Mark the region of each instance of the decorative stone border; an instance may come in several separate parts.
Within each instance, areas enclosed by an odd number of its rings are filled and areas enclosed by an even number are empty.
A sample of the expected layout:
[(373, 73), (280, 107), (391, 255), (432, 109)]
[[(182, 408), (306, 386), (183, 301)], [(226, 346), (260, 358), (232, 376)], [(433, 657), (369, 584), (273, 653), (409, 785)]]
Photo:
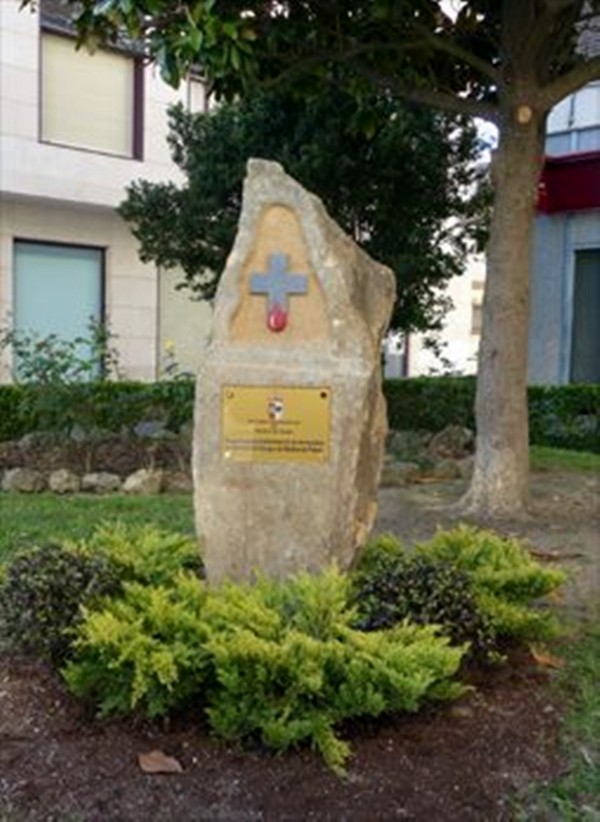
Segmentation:
[(184, 472), (156, 470), (142, 468), (122, 479), (119, 475), (107, 472), (93, 472), (80, 475), (68, 469), (63, 468), (47, 473), (28, 468), (19, 467), (0, 472), (0, 487), (3, 492), (12, 493), (38, 493), (47, 490), (60, 495), (84, 492), (95, 494), (118, 493), (133, 495), (155, 495), (163, 492), (172, 493), (191, 493), (193, 486), (191, 477)]

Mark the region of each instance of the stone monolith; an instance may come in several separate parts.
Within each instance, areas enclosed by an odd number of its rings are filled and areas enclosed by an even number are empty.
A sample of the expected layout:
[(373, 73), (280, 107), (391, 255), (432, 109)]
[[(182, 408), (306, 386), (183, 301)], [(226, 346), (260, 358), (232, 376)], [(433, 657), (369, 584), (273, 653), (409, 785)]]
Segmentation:
[(251, 578), (256, 571), (279, 579), (300, 570), (317, 571), (334, 561), (342, 568), (348, 567), (371, 530), (376, 511), (376, 496), (387, 426), (381, 383), (381, 343), (394, 301), (395, 280), (391, 270), (375, 262), (346, 235), (328, 215), (322, 203), (272, 162), (250, 159), (244, 187), (243, 204), (237, 235), (216, 294), (212, 332), (202, 360), (197, 383), (193, 460), (196, 521), (209, 581)]

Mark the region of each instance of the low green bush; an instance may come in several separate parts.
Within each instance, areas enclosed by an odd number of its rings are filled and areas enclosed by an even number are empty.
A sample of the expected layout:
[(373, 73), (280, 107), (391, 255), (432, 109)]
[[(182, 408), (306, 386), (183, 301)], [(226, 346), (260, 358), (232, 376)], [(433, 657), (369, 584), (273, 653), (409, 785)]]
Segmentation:
[(517, 539), (503, 537), (491, 531), (463, 525), (449, 531), (440, 531), (431, 541), (415, 546), (416, 555), (439, 561), (447, 562), (470, 578), (477, 602), (498, 639), (511, 639), (530, 641), (549, 638), (555, 634), (557, 629), (556, 619), (548, 608), (543, 606), (543, 599), (553, 592), (565, 582), (566, 576), (562, 570), (543, 566), (534, 559)]
[(105, 602), (100, 610), (83, 608), (84, 617), (74, 644), (74, 657), (64, 670), (66, 682), (73, 693), (92, 702), (102, 716), (129, 713), (135, 709), (150, 717), (164, 716), (174, 709), (183, 707), (193, 696), (197, 699), (197, 710), (202, 710), (209, 671), (205, 646), (207, 633), (201, 616), (207, 593), (194, 574), (182, 572), (172, 578), (168, 584), (153, 585), (130, 582), (124, 584), (122, 594)]
[(280, 750), (308, 739), (334, 769), (341, 769), (350, 749), (336, 734), (336, 726), (346, 718), (366, 716), (375, 717), (390, 711), (415, 711), (427, 699), (455, 698), (464, 688), (452, 679), (459, 666), (464, 648), (453, 648), (431, 628), (403, 625), (387, 631), (364, 633), (353, 628), (355, 613), (348, 607), (349, 585), (347, 577), (332, 569), (318, 576), (301, 575), (284, 584), (265, 581), (253, 586), (225, 585), (206, 603), (204, 616), (210, 631), (207, 647), (213, 658), (218, 685), (211, 698), (207, 713), (215, 731), (228, 739), (257, 735), (268, 746)]
[(180, 534), (172, 533), (150, 526), (130, 525), (120, 522), (98, 527), (89, 539), (78, 544), (70, 544), (81, 552), (94, 556), (104, 556), (118, 571), (120, 579), (124, 582), (130, 581), (150, 585), (168, 584), (181, 570), (188, 570), (201, 576), (204, 572), (198, 542), (193, 538)]
[(3, 568), (0, 577), (0, 643), (5, 647), (35, 654), (58, 665), (63, 663), (70, 653), (73, 636), (72, 632), (81, 617), (79, 609), (82, 603), (91, 603), (106, 595), (115, 593), (120, 587), (117, 571), (107, 558), (66, 549), (57, 545), (47, 545), (16, 556), (10, 564)]
[(4, 645), (26, 652), (32, 652), (60, 665), (69, 655), (74, 636), (73, 629), (80, 619), (80, 607), (99, 602), (102, 596), (121, 592), (123, 583), (134, 582), (143, 586), (167, 584), (182, 570), (188, 570), (198, 577), (203, 573), (203, 568), (197, 543), (194, 539), (147, 526), (130, 526), (118, 522), (97, 528), (89, 540), (77, 543), (68, 541), (63, 545), (49, 545), (19, 554), (2, 568), (0, 575), (0, 637)]
[(410, 555), (393, 535), (380, 537), (368, 544), (354, 574), (355, 596), (360, 615), (358, 623), (366, 628), (392, 625), (403, 619), (425, 624), (438, 623), (444, 633), (454, 641), (469, 641), (475, 653), (489, 653), (505, 640), (528, 641), (543, 640), (555, 635), (558, 627), (556, 618), (543, 601), (565, 581), (565, 574), (560, 570), (543, 567), (532, 558), (518, 540), (504, 538), (492, 532), (466, 526), (460, 526), (450, 531), (440, 531), (433, 539), (417, 545)]
[(124, 596), (109, 601), (101, 611), (87, 610), (75, 644), (76, 655), (64, 672), (68, 683), (75, 694), (94, 699), (104, 714), (129, 711), (135, 707), (152, 716), (162, 715), (191, 701), (205, 711), (214, 732), (229, 739), (256, 737), (273, 749), (283, 749), (310, 740), (334, 769), (341, 770), (350, 750), (337, 733), (338, 724), (349, 717), (374, 716), (393, 710), (414, 711), (427, 699), (453, 698), (464, 688), (452, 679), (459, 666), (465, 648), (453, 648), (431, 627), (400, 625), (391, 630), (365, 633), (354, 628), (355, 613), (348, 605), (348, 578), (333, 569), (318, 576), (303, 575), (284, 583), (262, 580), (253, 585), (227, 584), (208, 589), (190, 575), (181, 573), (166, 586), (125, 585)]
[(451, 562), (419, 555), (409, 555), (395, 538), (385, 536), (368, 545), (353, 576), (354, 597), (358, 612), (357, 627), (366, 631), (389, 628), (405, 620), (420, 624), (435, 624), (441, 626), (441, 630), (454, 644), (469, 643), (471, 655), (485, 655), (492, 650), (494, 643), (493, 633), (477, 603), (472, 583), (468, 575), (454, 566)]
[[(17, 438), (33, 430), (55, 430), (65, 434), (77, 425), (86, 430), (118, 433), (132, 429), (140, 420), (161, 419), (169, 430), (176, 432), (193, 419), (194, 385), (193, 379), (177, 379), (150, 383), (113, 382), (99, 381), (58, 386), (56, 390), (50, 385), (0, 386), (0, 441)], [(451, 423), (475, 429), (474, 408), (476, 383), (474, 377), (420, 377), (408, 379), (383, 381), (390, 428), (400, 430), (417, 429), (437, 433)], [(533, 386), (528, 389), (531, 443), (600, 453), (600, 385), (569, 385), (546, 387)]]

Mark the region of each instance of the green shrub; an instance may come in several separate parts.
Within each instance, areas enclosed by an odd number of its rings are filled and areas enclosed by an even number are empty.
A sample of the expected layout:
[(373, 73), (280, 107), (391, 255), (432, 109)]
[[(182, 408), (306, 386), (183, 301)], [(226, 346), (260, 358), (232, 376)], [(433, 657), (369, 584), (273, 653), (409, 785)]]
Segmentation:
[[(52, 386), (44, 386), (46, 394), (42, 401), (37, 395), (37, 385), (17, 386), (0, 386), (0, 441), (18, 437), (30, 431), (48, 428), (52, 430), (69, 430), (76, 424), (86, 429), (117, 433), (132, 429), (139, 422), (146, 419), (162, 419), (169, 430), (177, 432), (193, 419), (194, 383), (193, 379), (176, 379), (147, 384), (138, 383), (97, 381), (61, 386), (52, 394)], [(401, 430), (417, 429), (437, 432), (451, 423), (475, 429), (474, 408), (476, 383), (474, 377), (420, 377), (408, 379), (383, 381), (390, 428)], [(600, 452), (600, 385), (570, 385), (547, 387), (530, 387), (528, 391), (531, 444)], [(40, 414), (40, 402), (46, 409)]]
[(207, 599), (204, 616), (210, 631), (207, 647), (213, 658), (218, 685), (211, 699), (208, 714), (213, 728), (226, 739), (258, 735), (267, 746), (281, 750), (309, 739), (333, 769), (341, 769), (350, 749), (337, 735), (336, 725), (350, 717), (375, 716), (391, 711), (414, 711), (428, 698), (451, 698), (463, 689), (449, 680), (458, 668), (464, 648), (452, 648), (430, 628), (402, 625), (388, 631), (365, 633), (351, 627), (356, 615), (348, 606), (348, 580), (333, 569), (317, 577), (302, 575), (284, 585), (263, 581), (254, 586), (225, 585), (216, 597)]
[(60, 665), (69, 654), (73, 637), (72, 630), (80, 619), (79, 606), (84, 603), (91, 603), (119, 588), (118, 576), (108, 559), (66, 549), (56, 545), (47, 545), (20, 555), (4, 568), (0, 580), (0, 638), (5, 646), (22, 651), (33, 653)]
[(474, 430), (475, 426), (474, 412), (476, 383), (475, 377), (419, 377), (407, 379), (389, 379), (384, 381), (383, 387), (386, 398), (389, 428), (396, 430), (420, 430), (436, 432), (451, 424), (468, 427)]
[(585, 450), (600, 454), (600, 385), (565, 385), (563, 386), (534, 386), (529, 388), (529, 408), (530, 442), (535, 445), (543, 445), (574, 450)]
[(333, 569), (317, 577), (303, 575), (284, 583), (263, 580), (254, 585), (225, 584), (217, 588), (207, 588), (190, 574), (181, 573), (166, 586), (124, 585), (124, 595), (106, 603), (102, 611), (87, 610), (75, 644), (76, 656), (64, 672), (72, 692), (93, 699), (104, 714), (138, 709), (157, 717), (191, 702), (204, 709), (214, 730), (222, 737), (240, 739), (257, 736), (268, 746), (279, 750), (310, 740), (334, 769), (342, 769), (349, 747), (336, 734), (336, 726), (347, 717), (376, 716), (391, 710), (416, 710), (426, 698), (450, 698), (462, 692), (462, 686), (451, 679), (459, 667), (464, 648), (453, 648), (430, 627), (400, 625), (389, 631), (362, 632), (351, 627), (356, 615), (348, 605), (348, 580)]
[(185, 535), (167, 532), (150, 526), (129, 525), (117, 522), (99, 527), (88, 540), (73, 546), (88, 554), (105, 557), (119, 571), (119, 578), (123, 581), (133, 581), (150, 585), (168, 584), (182, 570), (188, 570), (203, 575), (203, 566), (197, 541)]
[(494, 643), (494, 636), (477, 603), (470, 577), (449, 562), (424, 556), (406, 554), (400, 543), (391, 538), (382, 537), (368, 546), (354, 575), (354, 597), (358, 612), (357, 627), (366, 631), (389, 628), (405, 620), (419, 624), (441, 625), (441, 632), (456, 644), (469, 642), (471, 653), (477, 655), (491, 651)]
[(418, 556), (449, 563), (469, 577), (472, 583), (477, 603), (498, 638), (525, 640), (545, 639), (556, 632), (556, 620), (547, 608), (540, 607), (540, 600), (557, 589), (565, 580), (565, 574), (560, 570), (543, 567), (536, 562), (517, 539), (505, 538), (490, 531), (464, 526), (460, 526), (450, 531), (441, 531), (430, 541), (417, 546), (415, 550)]
[(98, 708), (101, 715), (126, 714), (136, 708), (150, 717), (163, 716), (184, 705), (194, 695), (201, 704), (210, 665), (205, 648), (206, 630), (201, 616), (206, 596), (205, 589), (194, 575), (182, 572), (170, 580), (168, 585), (145, 585), (135, 582), (125, 583), (122, 595), (105, 602), (101, 610), (84, 609), (84, 618), (74, 644), (75, 657), (63, 671), (70, 690), (76, 695), (91, 700)]

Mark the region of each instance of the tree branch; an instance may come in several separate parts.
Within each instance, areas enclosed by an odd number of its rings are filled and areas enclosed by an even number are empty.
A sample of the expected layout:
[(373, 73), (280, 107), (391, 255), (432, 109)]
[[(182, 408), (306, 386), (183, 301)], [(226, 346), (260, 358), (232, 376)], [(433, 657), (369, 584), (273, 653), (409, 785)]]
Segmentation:
[(422, 25), (418, 23), (413, 23), (413, 27), (433, 49), (447, 53), (463, 61), (497, 85), (501, 82), (501, 73), (490, 63), (457, 44), (443, 37), (432, 32)]
[(548, 111), (563, 99), (587, 84), (600, 78), (600, 55), (579, 64), (542, 88), (537, 100), (544, 112)]

